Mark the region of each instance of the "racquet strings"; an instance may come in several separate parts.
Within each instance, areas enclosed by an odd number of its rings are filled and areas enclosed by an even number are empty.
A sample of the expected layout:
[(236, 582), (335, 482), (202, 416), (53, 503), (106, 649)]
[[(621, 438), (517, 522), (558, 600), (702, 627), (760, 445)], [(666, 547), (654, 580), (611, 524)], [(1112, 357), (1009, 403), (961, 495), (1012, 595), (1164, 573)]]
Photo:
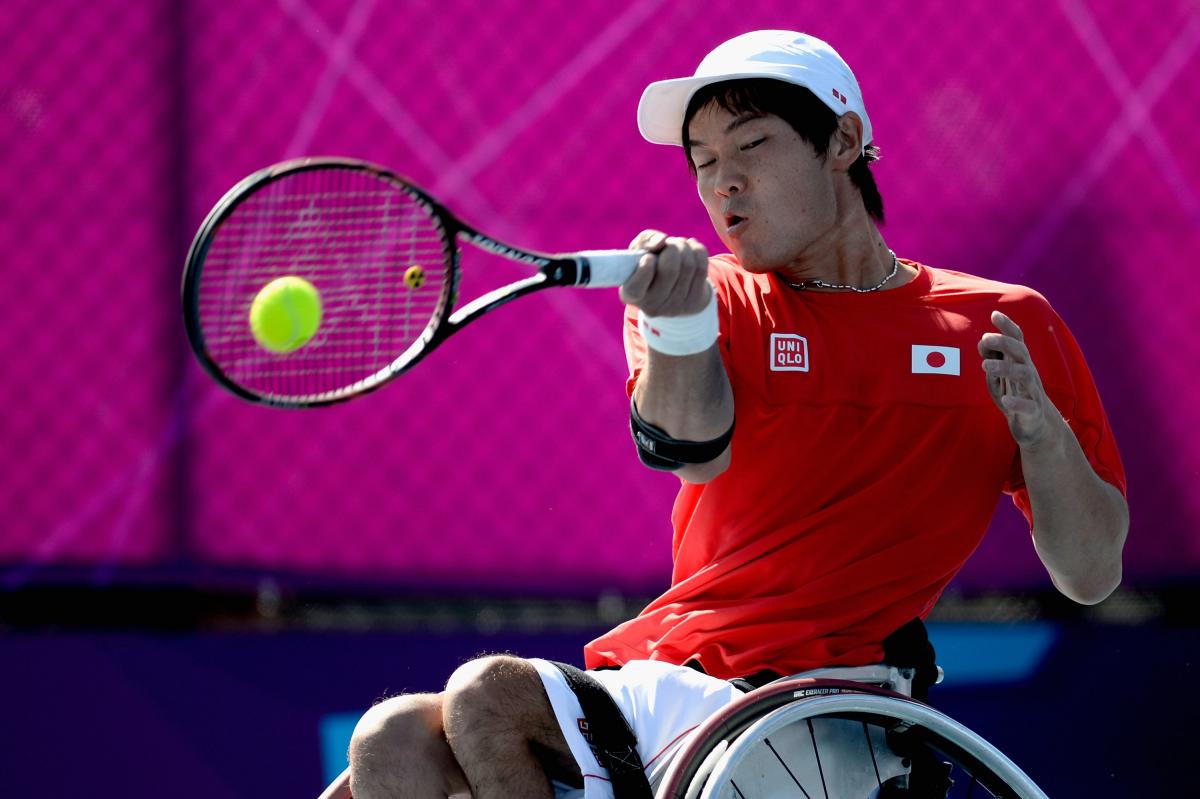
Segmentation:
[[(450, 245), (432, 212), (392, 182), (370, 172), (346, 168), (322, 168), (291, 173), (250, 193), (216, 229), (202, 267), (197, 296), (199, 326), (210, 358), (230, 380), (261, 396), (299, 401), (323, 399), (387, 377), (393, 364), (420, 340), (439, 312), (450, 273)], [(254, 297), (269, 282), (284, 275), (297, 275), (311, 282), (320, 293), (324, 311), (319, 330), (308, 343), (290, 353), (276, 354), (261, 347), (252, 335), (248, 319)]]

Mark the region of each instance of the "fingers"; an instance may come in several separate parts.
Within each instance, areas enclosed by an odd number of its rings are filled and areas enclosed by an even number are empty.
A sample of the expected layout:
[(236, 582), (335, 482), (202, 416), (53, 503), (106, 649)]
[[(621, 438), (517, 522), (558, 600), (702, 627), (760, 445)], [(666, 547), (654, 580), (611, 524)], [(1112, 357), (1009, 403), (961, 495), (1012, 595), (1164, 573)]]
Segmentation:
[(707, 306), (712, 294), (712, 287), (708, 280), (708, 250), (697, 240), (690, 238), (684, 241), (685, 250), (683, 266), (678, 286), (683, 295), (680, 299), (686, 307), (695, 308), (697, 312)]
[(1009, 335), (997, 333), (985, 333), (981, 338), (978, 344), (978, 349), (981, 356), (985, 358), (998, 358), (1005, 357), (1021, 363), (1027, 363), (1031, 361), (1029, 350), (1022, 340)]
[(665, 243), (668, 235), (659, 230), (648, 229), (639, 233), (630, 243), (629, 249), (634, 250), (645, 250), (649, 252), (658, 252)]
[(1001, 332), (1018, 340), (1023, 342), (1024, 338), (1023, 333), (1013, 320), (1003, 313), (999, 311), (993, 311), (991, 315), (991, 321)]
[(1029, 358), (1028, 350), (1025, 346), (1023, 331), (1012, 319), (998, 310), (991, 313), (990, 320), (1000, 333), (988, 333), (982, 336), (978, 346), (981, 356), (988, 358), (998, 358), (1006, 355), (1015, 359), (1027, 362)]
[(988, 376), (988, 389), (997, 403), (1004, 396), (1028, 397), (1040, 389), (1040, 380), (1029, 351), (1023, 340), (1023, 333), (1011, 318), (999, 311), (992, 311), (991, 320), (1000, 332), (986, 333), (978, 341), (978, 351), (983, 358), (982, 367)]
[(980, 339), (978, 348), (983, 360), (981, 365), (986, 375), (987, 388), (994, 401), (1006, 417), (1013, 437), (1021, 447), (1036, 442), (1049, 428), (1047, 420), (1056, 412), (1041, 382), (1040, 376), (1024, 341), (1023, 330), (1009, 317), (1000, 311), (993, 311), (990, 318), (999, 333), (986, 333)]
[(1009, 394), (1029, 395), (1039, 385), (1037, 372), (1031, 364), (1014, 362), (1010, 360), (985, 359), (982, 364), (984, 371), (989, 375), (989, 386), (992, 381), (1002, 382), (1006, 381), (1008, 390), (1002, 393)]
[(637, 306), (650, 316), (674, 316), (698, 313), (709, 303), (712, 289), (707, 280), (707, 249), (696, 240), (670, 237), (659, 231), (648, 230), (641, 233), (631, 241), (631, 248), (646, 250), (633, 274), (620, 289), (621, 298), (627, 304)]
[(1005, 394), (1000, 399), (1000, 403), (1004, 411), (1011, 414), (1019, 414), (1032, 417), (1037, 415), (1041, 410), (1041, 406), (1034, 398), (1015, 396), (1017, 395)]
[(619, 293), (621, 300), (626, 304), (640, 307), (642, 300), (645, 296), (654, 277), (654, 265), (656, 261), (656, 256), (648, 252), (642, 255), (634, 272), (620, 288)]
[(993, 399), (1000, 407), (1005, 408), (1002, 398), (1017, 395), (1028, 395), (1027, 385), (1031, 379), (1036, 379), (1028, 349), (1024, 343), (1022, 331), (1009, 317), (998, 311), (993, 311), (989, 318), (1001, 333), (989, 332), (981, 336), (977, 346), (979, 353), (983, 359), (981, 365), (987, 376), (987, 387)]
[(622, 287), (620, 292), (621, 298), (626, 304), (635, 306), (652, 316), (673, 315), (663, 312), (679, 278), (682, 265), (682, 261), (678, 248), (665, 247), (657, 253), (649, 252), (641, 258), (635, 272)]
[(665, 233), (655, 230), (643, 230), (630, 242), (629, 249), (647, 251), (640, 259), (634, 273), (622, 286), (619, 293), (624, 304), (640, 306), (655, 276), (656, 255), (665, 244), (667, 237)]

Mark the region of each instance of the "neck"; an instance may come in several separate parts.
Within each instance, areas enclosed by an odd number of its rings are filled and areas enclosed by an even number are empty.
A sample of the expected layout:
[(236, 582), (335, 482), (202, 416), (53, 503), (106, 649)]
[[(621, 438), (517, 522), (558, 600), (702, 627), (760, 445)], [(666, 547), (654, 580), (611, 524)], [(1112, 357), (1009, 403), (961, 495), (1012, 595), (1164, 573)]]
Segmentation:
[[(791, 284), (802, 284), (816, 280), (837, 285), (864, 288), (876, 286), (890, 274), (894, 265), (893, 256), (877, 227), (866, 213), (860, 198), (855, 195), (853, 203), (841, 204), (854, 210), (840, 219), (829, 231), (811, 243), (796, 259), (777, 270), (780, 276)], [(913, 268), (901, 264), (896, 276), (887, 281), (881, 290), (896, 288), (910, 281), (917, 274)], [(811, 286), (811, 290), (820, 291), (839, 290)]]
[[(780, 276), (790, 283), (799, 285), (817, 281), (842, 286), (849, 286), (866, 289), (876, 286), (891, 274), (895, 265), (892, 253), (876, 230), (874, 237), (828, 242), (815, 242), (795, 260), (779, 270)], [(907, 282), (908, 274), (902, 275), (899, 271), (882, 288), (890, 288)], [(810, 285), (811, 290), (837, 290)], [(911, 268), (901, 267), (906, 272)]]

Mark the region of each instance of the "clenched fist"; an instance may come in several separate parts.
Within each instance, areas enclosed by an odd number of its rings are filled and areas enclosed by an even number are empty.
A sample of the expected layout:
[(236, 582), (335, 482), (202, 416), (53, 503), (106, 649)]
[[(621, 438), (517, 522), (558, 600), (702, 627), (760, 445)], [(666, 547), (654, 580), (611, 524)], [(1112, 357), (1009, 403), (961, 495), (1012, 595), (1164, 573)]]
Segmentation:
[(635, 272), (620, 289), (620, 296), (623, 302), (641, 309), (649, 317), (665, 317), (692, 315), (704, 310), (712, 296), (712, 288), (708, 281), (708, 253), (704, 246), (692, 238), (669, 237), (661, 231), (645, 230), (632, 240), (629, 248), (645, 250)]

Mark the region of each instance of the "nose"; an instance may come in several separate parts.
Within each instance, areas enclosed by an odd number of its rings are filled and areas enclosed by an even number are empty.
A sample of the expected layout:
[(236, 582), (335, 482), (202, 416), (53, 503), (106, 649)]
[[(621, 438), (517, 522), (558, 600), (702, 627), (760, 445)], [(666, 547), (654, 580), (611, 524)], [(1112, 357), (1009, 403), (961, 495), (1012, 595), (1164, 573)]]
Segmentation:
[(728, 197), (737, 194), (745, 189), (745, 176), (735, 165), (726, 163), (726, 165), (718, 167), (715, 184), (717, 194), (722, 197)]

